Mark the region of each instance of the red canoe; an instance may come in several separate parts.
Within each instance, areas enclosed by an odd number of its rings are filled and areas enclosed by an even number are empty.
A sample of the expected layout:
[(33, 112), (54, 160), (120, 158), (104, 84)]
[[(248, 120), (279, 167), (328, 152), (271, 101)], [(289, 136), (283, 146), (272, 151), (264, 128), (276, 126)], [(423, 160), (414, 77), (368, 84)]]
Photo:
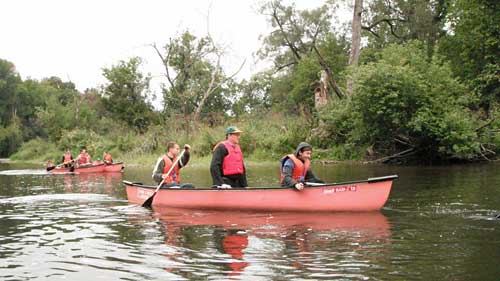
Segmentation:
[[(366, 180), (310, 186), (301, 191), (289, 188), (276, 187), (268, 188), (226, 189), (195, 189), (161, 188), (154, 197), (152, 207), (168, 207), (190, 209), (235, 210), (278, 211), (369, 211), (380, 210), (387, 201), (391, 188), (393, 180), (397, 178), (397, 174), (383, 177), (370, 178)], [(124, 181), (128, 199), (130, 203), (140, 204), (153, 195), (156, 187)]]
[(123, 162), (117, 162), (115, 163), (109, 164), (104, 166), (104, 172), (120, 172), (124, 169)]
[(72, 172), (69, 168), (61, 167), (50, 170), (49, 172), (54, 173), (67, 173), (71, 172), (80, 173), (91, 173), (112, 172), (119, 172), (124, 168), (123, 166), (123, 162), (119, 162), (108, 165), (103, 164), (105, 163), (96, 164), (94, 164), (87, 166), (83, 166), (77, 167), (76, 166)]

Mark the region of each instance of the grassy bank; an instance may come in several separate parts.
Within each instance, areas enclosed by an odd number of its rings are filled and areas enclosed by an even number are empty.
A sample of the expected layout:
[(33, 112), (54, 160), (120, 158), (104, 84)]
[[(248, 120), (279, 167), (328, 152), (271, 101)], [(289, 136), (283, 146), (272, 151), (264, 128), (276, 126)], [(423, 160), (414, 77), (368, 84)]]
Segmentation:
[[(265, 116), (250, 116), (244, 119), (230, 121), (211, 127), (202, 124), (186, 126), (182, 124), (173, 122), (167, 129), (161, 126), (151, 127), (147, 132), (140, 134), (127, 130), (115, 130), (110, 132), (105, 136), (79, 129), (67, 132), (64, 138), (55, 143), (39, 138), (30, 141), (23, 144), (19, 151), (10, 157), (14, 161), (45, 163), (49, 158), (59, 164), (65, 148), (70, 147), (74, 158), (84, 146), (95, 161), (105, 151), (111, 152), (115, 161), (122, 161), (130, 165), (153, 165), (158, 157), (165, 152), (165, 146), (168, 141), (174, 140), (182, 146), (187, 143), (192, 147), (192, 165), (209, 165), (212, 149), (217, 143), (225, 138), (225, 128), (230, 125), (236, 125), (243, 131), (240, 143), (246, 162), (254, 164), (279, 161), (285, 154), (292, 153), (301, 141), (315, 141), (309, 137), (311, 125), (306, 119), (296, 118), (289, 118), (281, 114), (269, 114)], [(326, 147), (328, 148), (315, 148), (314, 156), (315, 160), (338, 160), (342, 155), (342, 149)]]

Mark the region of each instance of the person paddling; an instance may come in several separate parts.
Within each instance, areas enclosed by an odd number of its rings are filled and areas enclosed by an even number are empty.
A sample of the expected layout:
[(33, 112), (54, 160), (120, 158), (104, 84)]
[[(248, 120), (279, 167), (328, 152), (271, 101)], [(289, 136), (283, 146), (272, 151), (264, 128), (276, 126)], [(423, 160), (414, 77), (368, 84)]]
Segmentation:
[(294, 154), (290, 154), (283, 157), (280, 163), (280, 182), (282, 186), (287, 187), (293, 187), (301, 191), (304, 187), (304, 183), (307, 182), (324, 183), (320, 179), (316, 178), (313, 173), (311, 167), (310, 162), (312, 151), (312, 146), (305, 142), (301, 142), (298, 146)]
[(231, 126), (226, 129), (226, 140), (218, 143), (214, 148), (210, 168), (211, 175), (213, 180), (213, 184), (219, 188), (243, 187), (247, 187), (246, 171), (243, 160), (243, 155), (239, 143), (241, 131), (236, 126)]
[(190, 156), (190, 145), (186, 144), (184, 147), (185, 151), (184, 153), (170, 173), (168, 173), (173, 165), (176, 161), (178, 157), (180, 150), (179, 145), (175, 142), (172, 141), (167, 143), (167, 153), (158, 158), (152, 176), (155, 181), (159, 184), (163, 181), (162, 187), (169, 187), (178, 186), (182, 188), (193, 188), (193, 184), (181, 184), (181, 179), (180, 170), (189, 162)]
[(113, 164), (113, 160), (111, 155), (105, 151), (103, 154), (103, 157), (102, 157), (105, 164), (108, 165)]
[(87, 151), (85, 150), (87, 149), (82, 149), (81, 153), (80, 154), (77, 158), (78, 167), (79, 166), (87, 166), (92, 164), (91, 161), (91, 157)]
[(64, 167), (68, 168), (72, 166), (73, 166), (73, 158), (71, 153), (69, 149), (69, 147), (63, 155), (62, 158), (62, 162), (64, 166)]
[(56, 167), (52, 160), (48, 160), (46, 164), (46, 171), (50, 171), (54, 169), (55, 167), (56, 169)]

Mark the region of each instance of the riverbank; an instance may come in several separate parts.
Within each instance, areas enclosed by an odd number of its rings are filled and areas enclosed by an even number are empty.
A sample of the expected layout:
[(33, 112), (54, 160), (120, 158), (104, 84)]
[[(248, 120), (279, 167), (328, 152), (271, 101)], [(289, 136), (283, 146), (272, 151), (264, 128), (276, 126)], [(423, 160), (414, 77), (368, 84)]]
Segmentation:
[[(114, 162), (123, 162), (126, 167), (146, 167), (154, 165), (160, 155), (152, 154), (142, 155), (138, 156), (130, 155), (125, 155), (114, 157)], [(275, 160), (265, 159), (261, 159), (250, 156), (245, 159), (245, 164), (251, 166), (266, 166), (276, 164), (277, 166), (281, 158)], [(316, 164), (324, 165), (347, 164), (367, 164), (368, 162), (349, 160), (342, 160), (344, 161), (322, 159), (322, 160), (313, 159), (312, 162)], [(203, 156), (197, 156), (195, 155), (190, 159), (189, 166), (198, 167), (209, 166), (211, 161), (211, 155)], [(41, 159), (19, 160), (13, 160), (6, 158), (0, 159), (0, 163), (26, 163), (45, 166), (46, 161)]]

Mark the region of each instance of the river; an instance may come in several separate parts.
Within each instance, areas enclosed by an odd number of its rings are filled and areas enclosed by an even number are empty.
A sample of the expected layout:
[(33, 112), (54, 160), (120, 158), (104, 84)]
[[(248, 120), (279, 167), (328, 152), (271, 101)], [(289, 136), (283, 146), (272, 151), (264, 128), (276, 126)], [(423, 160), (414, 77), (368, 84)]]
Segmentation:
[[(122, 180), (152, 184), (150, 167), (126, 167), (123, 173), (49, 175), (36, 165), (13, 163), (0, 163), (0, 280), (279, 280), (500, 280), (500, 219), (494, 219), (500, 211), (500, 164), (490, 164), (455, 166), (412, 167), (348, 164), (314, 165), (315, 174), (328, 182), (360, 180), (370, 177), (398, 174), (388, 201), (380, 212), (342, 213), (270, 213), (198, 211), (164, 212), (128, 204)], [(276, 164), (248, 165), (250, 186), (277, 185), (278, 177)], [(198, 186), (211, 185), (207, 167), (193, 165), (185, 168), (182, 179)]]

